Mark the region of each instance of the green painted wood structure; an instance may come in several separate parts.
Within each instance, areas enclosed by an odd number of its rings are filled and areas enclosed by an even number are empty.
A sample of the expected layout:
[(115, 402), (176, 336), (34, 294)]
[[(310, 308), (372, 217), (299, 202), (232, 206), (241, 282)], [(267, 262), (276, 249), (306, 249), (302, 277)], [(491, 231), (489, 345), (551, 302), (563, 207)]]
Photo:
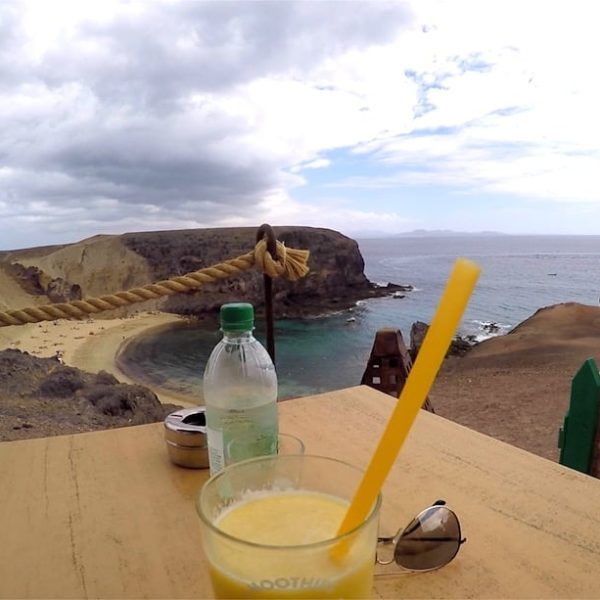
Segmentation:
[(589, 358), (583, 364), (572, 380), (570, 406), (565, 416), (563, 425), (559, 431), (560, 464), (587, 474), (592, 474), (592, 466), (594, 461), (600, 404), (600, 375), (594, 358)]

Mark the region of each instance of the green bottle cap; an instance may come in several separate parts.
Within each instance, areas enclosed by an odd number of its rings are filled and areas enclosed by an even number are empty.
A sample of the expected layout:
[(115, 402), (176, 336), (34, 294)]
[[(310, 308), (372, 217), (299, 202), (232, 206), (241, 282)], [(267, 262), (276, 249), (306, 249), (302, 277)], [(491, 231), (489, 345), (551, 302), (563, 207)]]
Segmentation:
[(221, 329), (225, 331), (249, 331), (253, 329), (254, 323), (254, 310), (252, 304), (246, 303), (229, 303), (221, 306), (220, 313), (220, 317)]

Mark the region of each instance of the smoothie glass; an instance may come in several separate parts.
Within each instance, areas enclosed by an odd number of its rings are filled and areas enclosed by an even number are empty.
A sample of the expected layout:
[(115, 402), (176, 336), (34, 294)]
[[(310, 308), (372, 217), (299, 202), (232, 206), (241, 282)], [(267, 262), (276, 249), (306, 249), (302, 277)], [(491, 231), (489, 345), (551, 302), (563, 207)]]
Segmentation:
[(219, 598), (366, 598), (371, 596), (372, 590), (381, 495), (379, 495), (366, 520), (353, 530), (342, 536), (335, 535), (362, 476), (361, 470), (336, 459), (307, 455), (277, 455), (248, 460), (231, 465), (207, 481), (196, 500), (203, 527), (203, 545), (215, 594)]

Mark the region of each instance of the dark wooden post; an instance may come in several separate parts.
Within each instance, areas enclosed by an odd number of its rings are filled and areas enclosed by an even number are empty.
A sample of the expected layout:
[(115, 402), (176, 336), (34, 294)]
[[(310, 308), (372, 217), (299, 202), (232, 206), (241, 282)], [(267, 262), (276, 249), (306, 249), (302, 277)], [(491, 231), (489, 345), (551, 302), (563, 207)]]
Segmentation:
[(593, 358), (589, 358), (583, 364), (572, 380), (570, 406), (565, 416), (563, 425), (559, 432), (560, 464), (564, 465), (584, 473), (599, 477), (600, 452), (596, 449), (598, 444), (598, 421), (600, 398), (600, 377), (596, 363)]
[[(276, 365), (274, 331), (273, 299), (272, 286), (272, 278), (265, 273), (263, 276), (264, 294), (265, 310), (266, 334), (267, 349), (272, 361)], [(267, 249), (273, 259), (277, 260), (277, 241), (273, 229), (269, 224), (264, 224), (259, 227), (256, 237), (256, 243), (266, 237)]]

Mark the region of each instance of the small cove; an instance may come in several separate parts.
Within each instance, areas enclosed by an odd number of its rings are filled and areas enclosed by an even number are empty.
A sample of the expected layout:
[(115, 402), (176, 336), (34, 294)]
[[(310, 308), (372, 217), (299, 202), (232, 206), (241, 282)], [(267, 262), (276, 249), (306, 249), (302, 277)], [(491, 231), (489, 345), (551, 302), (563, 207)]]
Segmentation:
[[(482, 274), (460, 328), (460, 333), (483, 339), (490, 336), (484, 329), (486, 323), (497, 323), (499, 334), (504, 334), (542, 307), (563, 302), (576, 302), (598, 305), (600, 285), (595, 276), (600, 270), (600, 236), (494, 236), (458, 235), (453, 237), (425, 237), (361, 240), (359, 246), (365, 261), (365, 272), (369, 280), (383, 284), (389, 282), (414, 285), (415, 289), (403, 298), (383, 297), (359, 302), (353, 309), (325, 316), (298, 320), (277, 320), (275, 332), (277, 363), (281, 399), (306, 395), (358, 385), (366, 365), (376, 331), (383, 327), (395, 327), (401, 330), (408, 346), (411, 323), (418, 320), (430, 322), (454, 259), (458, 256), (470, 257), (482, 266)], [(200, 400), (203, 370), (210, 352), (221, 337), (216, 322), (207, 320), (196, 325), (184, 324), (147, 333), (131, 341), (120, 356), (120, 367), (135, 379)], [(264, 324), (258, 319), (256, 337), (264, 343)]]

